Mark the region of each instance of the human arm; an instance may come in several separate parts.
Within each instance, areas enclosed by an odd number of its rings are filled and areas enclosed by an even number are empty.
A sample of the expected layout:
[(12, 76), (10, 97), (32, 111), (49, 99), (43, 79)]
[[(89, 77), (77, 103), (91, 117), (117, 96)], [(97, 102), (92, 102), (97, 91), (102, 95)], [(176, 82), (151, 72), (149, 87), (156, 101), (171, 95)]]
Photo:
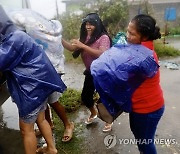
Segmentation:
[(62, 44), (64, 48), (70, 51), (74, 51), (78, 49), (79, 48), (73, 45), (69, 42), (65, 40), (62, 38)]
[(77, 47), (81, 49), (83, 49), (83, 51), (87, 52), (93, 56), (95, 57), (99, 57), (104, 51), (110, 48), (110, 40), (108, 36), (107, 35), (103, 35), (95, 42), (96, 46), (95, 44), (96, 47), (89, 46), (84, 44), (78, 40), (74, 39), (72, 40), (72, 44)]
[(83, 51), (85, 51), (92, 55), (96, 57), (98, 57), (106, 50), (96, 49), (91, 48), (93, 47), (89, 47), (89, 46), (84, 44), (78, 40), (73, 39), (72, 41), (72, 45), (77, 47), (81, 49), (83, 49)]

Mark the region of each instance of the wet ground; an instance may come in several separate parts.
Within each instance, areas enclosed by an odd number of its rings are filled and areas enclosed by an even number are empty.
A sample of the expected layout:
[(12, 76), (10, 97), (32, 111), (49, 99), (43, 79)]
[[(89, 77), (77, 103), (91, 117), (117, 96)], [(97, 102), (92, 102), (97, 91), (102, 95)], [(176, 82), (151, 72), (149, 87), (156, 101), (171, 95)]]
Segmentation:
[[(179, 134), (180, 126), (180, 119), (179, 121), (180, 113), (180, 102), (179, 104), (180, 96), (180, 70), (175, 70), (167, 69), (162, 63), (161, 70), (161, 84), (164, 92), (166, 108), (165, 114), (160, 122), (157, 130), (156, 137), (159, 142), (157, 145), (157, 149), (159, 154), (180, 154), (180, 132)], [(134, 144), (128, 144), (129, 140), (134, 138), (129, 128), (128, 114), (123, 114), (114, 122), (113, 129), (110, 133), (103, 133), (102, 130), (104, 123), (98, 119), (90, 126), (86, 127), (82, 135), (84, 135), (86, 140), (85, 139), (84, 145), (87, 149), (86, 154), (104, 154), (108, 153), (113, 154), (138, 154), (137, 146)], [(10, 97), (0, 108), (0, 154), (23, 154), (23, 146), (21, 138), (19, 131), (18, 122), (18, 116), (17, 109), (14, 103), (12, 103)], [(73, 64), (66, 64), (66, 73), (63, 77), (64, 82), (66, 83), (68, 87), (69, 87), (81, 90), (82, 86), (84, 77), (82, 73), (84, 68), (83, 65), (79, 64), (71, 65)], [(84, 119), (87, 118), (88, 114), (87, 110), (83, 107), (78, 110), (73, 117), (75, 122), (84, 124)], [(180, 64), (180, 57), (167, 61), (175, 62)], [(109, 138), (114, 139), (112, 144), (105, 141), (110, 141)], [(174, 41), (174, 46), (178, 45), (178, 41)], [(170, 144), (164, 143), (168, 140), (172, 143)]]
[(176, 37), (172, 38), (166, 38), (166, 43), (167, 43), (175, 48), (179, 49), (180, 47), (179, 42), (180, 44), (180, 37)]
[[(165, 99), (166, 109), (164, 115), (159, 123), (158, 128), (156, 134), (156, 142), (157, 150), (159, 154), (180, 154), (180, 135), (179, 131), (180, 127), (180, 123), (179, 119), (180, 115), (180, 102), (179, 104), (180, 96), (180, 70), (174, 70), (168, 69), (162, 65), (160, 70), (161, 72), (161, 83), (163, 90)], [(129, 127), (129, 123), (128, 114), (124, 113), (124, 114), (120, 115), (117, 120), (115, 120), (112, 131), (109, 133), (103, 133), (102, 131), (104, 124), (101, 120), (97, 119), (92, 125), (86, 127), (84, 132), (86, 139), (85, 144), (87, 148), (86, 154), (129, 154), (127, 153), (134, 154), (139, 154), (137, 147), (133, 142), (133, 140), (128, 139), (134, 139)], [(82, 122), (83, 124), (85, 117), (86, 119), (88, 113), (83, 106), (77, 113), (76, 117), (75, 122)], [(180, 60), (180, 57), (171, 61), (176, 62)], [(108, 141), (109, 138), (109, 143)]]

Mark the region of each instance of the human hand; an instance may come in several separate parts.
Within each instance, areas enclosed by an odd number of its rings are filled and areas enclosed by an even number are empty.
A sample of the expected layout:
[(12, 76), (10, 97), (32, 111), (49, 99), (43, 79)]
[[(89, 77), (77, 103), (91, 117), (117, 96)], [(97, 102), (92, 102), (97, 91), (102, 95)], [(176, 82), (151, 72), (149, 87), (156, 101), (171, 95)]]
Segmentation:
[(78, 48), (83, 48), (84, 46), (84, 44), (77, 39), (73, 39), (71, 42), (73, 46), (76, 46)]

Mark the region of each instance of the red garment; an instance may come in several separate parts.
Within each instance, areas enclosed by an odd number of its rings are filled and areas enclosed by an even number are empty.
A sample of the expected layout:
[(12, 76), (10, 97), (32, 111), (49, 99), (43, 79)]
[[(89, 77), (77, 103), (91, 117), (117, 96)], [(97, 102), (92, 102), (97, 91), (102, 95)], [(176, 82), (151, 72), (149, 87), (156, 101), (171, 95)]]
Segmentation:
[[(164, 105), (164, 101), (163, 94), (160, 84), (160, 74), (159, 69), (157, 73), (153, 78), (149, 78), (144, 81), (136, 90), (133, 94), (132, 99), (132, 108), (133, 112), (140, 113), (149, 113), (155, 111), (159, 109)], [(158, 64), (158, 58), (154, 50), (153, 41), (146, 41), (148, 42), (144, 42), (141, 44), (147, 47), (152, 50), (153, 50), (154, 56)]]

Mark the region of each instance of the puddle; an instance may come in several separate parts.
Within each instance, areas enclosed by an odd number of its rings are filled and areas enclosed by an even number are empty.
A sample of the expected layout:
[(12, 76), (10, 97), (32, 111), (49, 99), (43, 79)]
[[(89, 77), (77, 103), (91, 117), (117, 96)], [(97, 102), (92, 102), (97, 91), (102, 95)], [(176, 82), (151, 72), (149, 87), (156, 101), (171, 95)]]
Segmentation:
[(1, 110), (3, 117), (2, 119), (4, 120), (1, 122), (1, 126), (4, 125), (3, 127), (6, 127), (10, 129), (19, 130), (18, 114), (18, 111), (15, 103), (12, 102), (10, 96), (7, 101), (6, 99), (6, 102), (1, 106)]
[(23, 145), (21, 135), (19, 129), (18, 112), (17, 108), (15, 103), (12, 102), (10, 97), (2, 104), (4, 105), (0, 106), (0, 154), (24, 154)]

